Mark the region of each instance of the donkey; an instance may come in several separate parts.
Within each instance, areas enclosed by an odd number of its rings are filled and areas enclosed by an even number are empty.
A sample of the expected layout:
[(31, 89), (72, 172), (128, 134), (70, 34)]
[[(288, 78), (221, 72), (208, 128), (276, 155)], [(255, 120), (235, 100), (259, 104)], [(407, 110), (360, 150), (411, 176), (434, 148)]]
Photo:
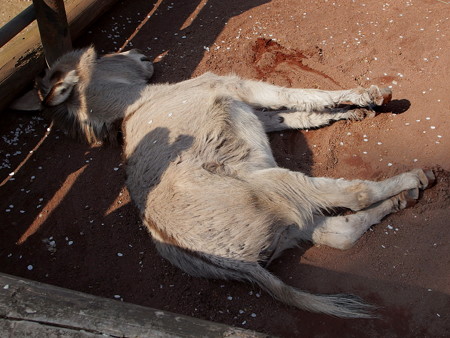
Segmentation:
[[(200, 277), (249, 281), (258, 285), (280, 301), (298, 308), (345, 318), (368, 318), (374, 316), (373, 307), (350, 295), (314, 295), (289, 286), (269, 272), (266, 267), (285, 250), (306, 241), (339, 249), (349, 249), (366, 230), (387, 215), (409, 206), (419, 198), (419, 189), (426, 189), (436, 178), (431, 170), (415, 169), (380, 182), (309, 177), (303, 174), (278, 167), (271, 151), (266, 132), (283, 130), (320, 127), (341, 119), (360, 120), (371, 114), (371, 108), (391, 99), (391, 90), (376, 87), (331, 91), (284, 88), (235, 76), (220, 76), (210, 73), (175, 84), (148, 84), (153, 72), (153, 63), (138, 50), (98, 57), (93, 47), (73, 51), (63, 56), (37, 81), (35, 100), (31, 105), (49, 115), (71, 135), (91, 143), (114, 141), (122, 134), (127, 177), (126, 185), (160, 254), (188, 274)], [(339, 216), (326, 216), (323, 211), (339, 207), (351, 209), (355, 213)]]

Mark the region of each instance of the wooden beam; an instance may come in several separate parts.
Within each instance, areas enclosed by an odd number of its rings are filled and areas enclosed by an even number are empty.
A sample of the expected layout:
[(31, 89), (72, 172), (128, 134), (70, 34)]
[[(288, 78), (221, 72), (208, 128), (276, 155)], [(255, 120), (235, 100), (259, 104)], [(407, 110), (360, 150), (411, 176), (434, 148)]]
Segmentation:
[[(0, 111), (8, 107), (11, 101), (24, 91), (28, 87), (45, 65), (43, 50), (36, 22), (33, 22), (27, 31), (18, 36), (3, 46), (0, 55)], [(117, 0), (69, 0), (65, 3), (67, 19), (69, 24), (71, 38), (75, 39), (100, 15), (106, 12)]]
[(33, 0), (33, 4), (36, 12), (36, 18), (38, 25), (41, 40), (44, 50), (45, 57), (48, 65), (50, 66), (62, 55), (72, 49), (72, 41), (71, 39), (63, 0)]
[(0, 28), (0, 47), (4, 46), (6, 43), (12, 39), (31, 23), (35, 20), (36, 16), (35, 10), (33, 5), (30, 5), (15, 17), (8, 22)]
[(267, 335), (228, 326), (168, 312), (90, 295), (58, 287), (40, 283), (0, 273), (0, 337), (16, 337), (33, 336), (37, 337), (52, 336), (77, 337), (100, 337), (104, 336), (123, 337), (257, 337), (268, 337)]

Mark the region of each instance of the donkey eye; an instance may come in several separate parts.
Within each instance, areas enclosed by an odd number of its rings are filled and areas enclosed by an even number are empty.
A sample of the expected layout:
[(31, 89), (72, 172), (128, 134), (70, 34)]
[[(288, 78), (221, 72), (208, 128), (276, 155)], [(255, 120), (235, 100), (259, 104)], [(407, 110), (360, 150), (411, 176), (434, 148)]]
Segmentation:
[(140, 59), (140, 61), (145, 62), (151, 62), (151, 61), (148, 57), (144, 56), (143, 55)]

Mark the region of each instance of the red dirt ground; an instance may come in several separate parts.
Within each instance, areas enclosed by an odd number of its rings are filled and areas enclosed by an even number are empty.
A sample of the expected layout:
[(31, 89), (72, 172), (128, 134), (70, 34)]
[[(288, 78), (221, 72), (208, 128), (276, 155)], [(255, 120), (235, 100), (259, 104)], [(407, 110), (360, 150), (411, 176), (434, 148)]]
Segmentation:
[[(242, 283), (191, 278), (158, 256), (124, 187), (124, 173), (119, 148), (91, 148), (69, 139), (59, 130), (51, 130), (39, 148), (29, 153), (47, 131), (49, 123), (34, 115), (7, 111), (1, 114), (0, 185), (0, 268), (3, 272), (72, 289), (285, 337), (307, 336), (324, 337), (450, 337), (450, 159), (449, 140), (450, 6), (449, 2), (437, 0), (413, 1), (326, 1), (266, 0), (152, 1), (138, 0), (120, 3), (96, 22), (76, 45), (94, 44), (101, 53), (117, 50), (142, 22), (146, 21), (129, 44), (144, 51), (157, 61), (154, 82), (179, 81), (210, 71), (222, 74), (232, 73), (284, 86), (336, 89), (376, 84), (393, 87), (394, 99), (378, 116), (359, 122), (338, 122), (323, 129), (273, 133), (270, 137), (275, 155), (281, 166), (319, 176), (380, 180), (416, 167), (432, 167), (437, 175), (437, 184), (425, 192), (417, 205), (387, 218), (365, 234), (354, 248), (345, 251), (309, 246), (289, 251), (271, 266), (272, 271), (292, 286), (318, 293), (353, 293), (378, 306), (381, 318), (370, 320), (344, 320), (298, 310), (282, 305), (254, 286)], [(15, 168), (30, 154), (20, 170)]]

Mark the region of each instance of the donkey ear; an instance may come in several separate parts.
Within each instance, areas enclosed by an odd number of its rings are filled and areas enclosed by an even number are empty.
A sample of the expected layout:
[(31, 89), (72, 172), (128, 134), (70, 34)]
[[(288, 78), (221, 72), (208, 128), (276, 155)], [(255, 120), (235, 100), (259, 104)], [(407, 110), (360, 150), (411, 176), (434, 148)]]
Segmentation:
[(61, 76), (59, 81), (58, 81), (51, 87), (49, 92), (43, 100), (43, 104), (47, 106), (55, 106), (60, 104), (64, 102), (70, 95), (75, 85), (78, 83), (79, 77), (76, 70), (72, 70), (66, 74)]
[(42, 107), (40, 99), (38, 93), (37, 89), (34, 88), (12, 102), (9, 106), (9, 108), (14, 110), (29, 111), (33, 111), (42, 110)]

